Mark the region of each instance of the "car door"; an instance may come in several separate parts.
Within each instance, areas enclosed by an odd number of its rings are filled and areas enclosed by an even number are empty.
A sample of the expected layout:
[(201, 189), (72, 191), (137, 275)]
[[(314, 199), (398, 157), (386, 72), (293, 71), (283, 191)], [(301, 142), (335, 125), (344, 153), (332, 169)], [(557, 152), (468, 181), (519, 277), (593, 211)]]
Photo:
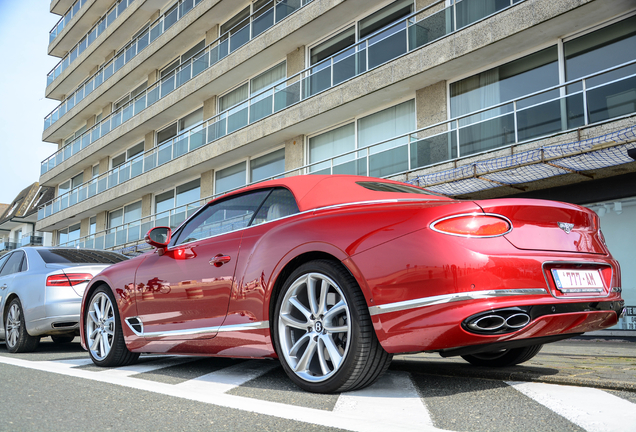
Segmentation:
[[(6, 298), (12, 293), (17, 293), (20, 299), (24, 313), (27, 319), (32, 319), (31, 315), (28, 313), (32, 303), (29, 298), (24, 297), (27, 293), (17, 291), (17, 285), (15, 279), (17, 274), (26, 269), (26, 262), (25, 255), (23, 251), (18, 250), (4, 256), (0, 261), (0, 296), (2, 296), (2, 305), (6, 300)], [(4, 321), (2, 324), (4, 329)]]
[(225, 319), (232, 290), (234, 286), (234, 273), (238, 259), (243, 228), (247, 227), (270, 190), (248, 193), (210, 204), (197, 213), (178, 230), (163, 254), (155, 253), (145, 259), (138, 269), (135, 278), (136, 289), (135, 297), (139, 319), (143, 322), (144, 338), (154, 340), (158, 339), (167, 340), (203, 339), (214, 337)]

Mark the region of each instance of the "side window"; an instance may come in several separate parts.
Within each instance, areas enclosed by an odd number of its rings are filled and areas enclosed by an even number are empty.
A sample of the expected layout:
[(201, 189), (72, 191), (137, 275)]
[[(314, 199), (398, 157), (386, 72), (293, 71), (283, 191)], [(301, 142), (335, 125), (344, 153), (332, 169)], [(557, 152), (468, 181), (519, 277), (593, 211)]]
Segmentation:
[(273, 190), (271, 194), (267, 198), (252, 223), (252, 225), (256, 225), (262, 223), (285, 217), (299, 212), (298, 206), (292, 193), (288, 190), (284, 188), (278, 188)]
[(4, 276), (19, 272), (21, 268), (24, 255), (24, 252), (18, 251), (11, 254), (6, 263), (0, 272), (0, 276)]
[(173, 244), (178, 245), (225, 233), (246, 227), (250, 224), (254, 215), (259, 209), (271, 190), (267, 189), (245, 194), (214, 203), (206, 207), (193, 218), (187, 222), (177, 235), (177, 239)]
[(4, 256), (0, 257), (0, 276), (2, 276), (2, 274), (1, 272), (3, 267), (7, 261), (10, 255), (11, 254), (5, 254)]

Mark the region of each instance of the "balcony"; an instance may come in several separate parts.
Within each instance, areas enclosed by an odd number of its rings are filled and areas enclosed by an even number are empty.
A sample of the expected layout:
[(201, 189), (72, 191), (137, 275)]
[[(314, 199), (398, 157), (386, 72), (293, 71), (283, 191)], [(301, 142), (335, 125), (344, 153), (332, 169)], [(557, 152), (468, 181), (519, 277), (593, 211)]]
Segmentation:
[(42, 246), (43, 244), (43, 237), (42, 233), (38, 232), (31, 232), (25, 235), (24, 234), (20, 242), (21, 243), (21, 247), (32, 246)]
[(89, 0), (76, 0), (75, 2), (62, 17), (49, 33), (49, 44), (53, 42), (55, 39), (70, 22), (73, 18), (85, 4), (89, 2)]
[[(119, 51), (117, 55), (102, 67), (74, 92), (65, 99), (58, 107), (44, 118), (44, 130), (49, 128), (71, 109), (99, 87), (116, 72), (133, 59), (195, 6), (203, 0), (181, 0), (179, 7), (171, 10), (151, 24), (147, 30)], [(312, 1), (310, 0), (282, 0), (273, 7), (265, 11), (257, 11), (249, 17), (249, 25), (230, 35), (224, 34), (205, 48), (202, 52), (216, 51), (211, 55), (211, 59), (203, 69), (199, 70), (197, 74), (208, 68), (289, 15)], [(230, 29), (227, 33), (235, 31)]]
[(0, 242), (0, 252), (4, 251), (8, 251), (13, 250), (17, 248), (17, 243), (8, 241), (3, 241), (5, 242)]
[[(472, 15), (472, 21), (455, 12), (456, 4), (422, 18), (423, 14), (444, 3), (442, 0), (409, 16), (404, 20), (382, 29), (366, 40), (290, 77), (286, 83), (273, 89), (273, 95), (259, 95), (244, 104), (225, 112), (227, 127), (219, 126), (219, 133), (226, 134), (245, 126), (344, 82), (457, 31), (471, 24), (508, 8), (521, 0), (511, 0), (500, 10), (484, 7), (484, 16)], [(292, 7), (292, 2), (280, 2), (271, 10), (250, 21), (250, 26), (235, 33), (229, 39), (222, 36), (193, 57), (189, 62), (149, 88), (135, 99), (127, 104), (41, 163), (41, 175), (49, 171), (131, 118), (203, 72), (251, 39), (308, 3), (307, 1), (293, 0), (299, 3)], [(45, 129), (78, 102), (69, 100), (70, 106), (60, 106), (45, 119)], [(77, 93), (83, 98), (95, 88), (90, 79), (84, 90), (80, 89)], [(491, 4), (490, 0), (464, 0), (464, 2), (475, 2)], [(94, 78), (100, 85), (106, 78), (99, 78), (100, 71)]]
[(129, 5), (136, 0), (120, 0), (113, 5), (91, 29), (69, 52), (47, 75), (47, 87), (83, 53), (116, 19), (120, 14), (124, 12)]
[(101, 249), (106, 249), (123, 248), (143, 242), (145, 234), (152, 228), (156, 226), (170, 226), (173, 230), (177, 227), (189, 217), (202, 205), (206, 203), (210, 199), (202, 199), (159, 213), (155, 214), (118, 226), (114, 227), (71, 241), (59, 244), (56, 246)]
[[(520, 143), (598, 123), (636, 114), (636, 60), (630, 62), (569, 82), (420, 129), (414, 132), (340, 155), (327, 161), (317, 162), (305, 167), (306, 173), (323, 174), (353, 174), (383, 177)], [(38, 221), (163, 165), (217, 140), (249, 124), (286, 107), (288, 102), (297, 103), (305, 90), (311, 92), (314, 73), (281, 89), (275, 87), (253, 97), (241, 105), (229, 109), (144, 153), (39, 207)]]

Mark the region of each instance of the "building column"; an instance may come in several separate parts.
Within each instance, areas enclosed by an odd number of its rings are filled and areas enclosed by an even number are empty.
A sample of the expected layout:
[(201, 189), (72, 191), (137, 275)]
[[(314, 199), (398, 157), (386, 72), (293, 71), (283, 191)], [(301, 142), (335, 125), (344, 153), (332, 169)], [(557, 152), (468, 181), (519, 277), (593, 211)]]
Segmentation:
[(201, 174), (200, 183), (200, 199), (208, 198), (212, 196), (214, 192), (214, 170), (209, 170)]
[(89, 232), (90, 218), (85, 218), (80, 221), (80, 237), (84, 237), (89, 235)]
[(206, 46), (210, 44), (216, 40), (219, 36), (219, 25), (217, 24), (206, 32), (205, 42)]
[[(300, 135), (285, 142), (285, 171), (289, 171), (303, 166), (305, 161), (304, 148), (304, 135)], [(299, 175), (304, 173), (299, 170), (287, 174), (287, 176)]]
[(155, 133), (154, 131), (146, 134), (144, 138), (144, 151), (148, 151), (154, 147), (154, 141)]
[[(417, 133), (418, 140), (415, 145), (411, 150), (411, 156), (415, 163), (416, 168), (447, 160), (452, 158), (451, 148), (448, 134), (446, 125), (441, 125), (436, 127), (423, 130)], [(447, 85), (445, 80), (434, 84), (416, 91), (416, 100), (417, 128), (419, 129), (448, 120), (447, 105)]]
[(203, 117), (204, 121), (209, 119), (213, 117), (217, 114), (217, 97), (216, 95), (211, 97), (204, 101), (203, 106)]
[[(305, 46), (299, 46), (293, 51), (287, 54), (286, 59), (287, 77), (290, 77), (301, 71), (305, 68)], [(289, 80), (288, 84), (298, 81), (298, 77)]]

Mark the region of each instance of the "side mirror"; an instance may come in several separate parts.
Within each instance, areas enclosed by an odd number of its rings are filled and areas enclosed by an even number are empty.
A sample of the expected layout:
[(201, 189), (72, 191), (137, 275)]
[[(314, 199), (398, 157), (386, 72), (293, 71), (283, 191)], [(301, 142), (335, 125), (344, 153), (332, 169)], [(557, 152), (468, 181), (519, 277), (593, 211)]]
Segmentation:
[(149, 244), (161, 250), (167, 246), (171, 239), (171, 229), (168, 227), (163, 227), (155, 227), (149, 230), (145, 237), (145, 241)]

